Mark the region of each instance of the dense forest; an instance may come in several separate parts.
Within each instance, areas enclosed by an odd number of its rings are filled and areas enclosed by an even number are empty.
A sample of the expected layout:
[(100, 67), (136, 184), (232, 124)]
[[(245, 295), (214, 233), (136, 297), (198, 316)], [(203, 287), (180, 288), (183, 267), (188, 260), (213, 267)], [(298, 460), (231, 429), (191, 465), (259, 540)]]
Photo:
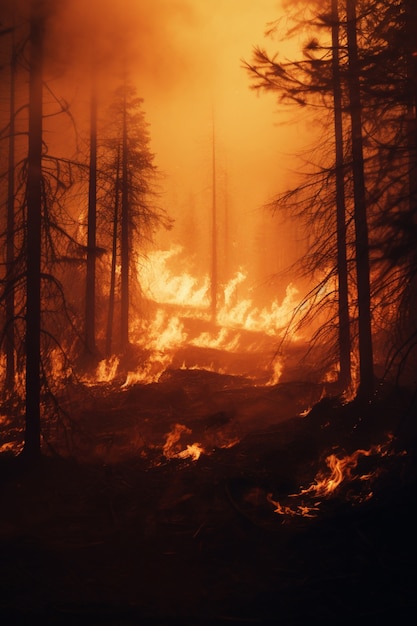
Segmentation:
[[(416, 482), (417, 250), (417, 6), (414, 0), (282, 0), (277, 16), (265, 15), (269, 50), (253, 42), (253, 55), (241, 62), (251, 90), (272, 94), (275, 105), (311, 122), (316, 138), (295, 181), (260, 207), (277, 218), (276, 249), (280, 249), (280, 221), (294, 221), (303, 232), (303, 254), (285, 270), (308, 286), (297, 302), (290, 291), (266, 329), (247, 313), (247, 303), (235, 303), (235, 317), (225, 322), (224, 307), (237, 298), (239, 280), (222, 287), (216, 228), (215, 148), (213, 139), (213, 194), (210, 274), (198, 316), (181, 302), (160, 307), (151, 297), (164, 277), (161, 271), (149, 272), (157, 233), (176, 229), (163, 195), (163, 174), (158, 167), (144, 101), (124, 54), (107, 54), (93, 29), (84, 39), (57, 42), (63, 5), (47, 0), (5, 2), (0, 10), (0, 364), (0, 482), (2, 505), (0, 540), (2, 551), (0, 610), (9, 625), (39, 618), (45, 623), (136, 624), (277, 623), (376, 623), (385, 617), (403, 620), (415, 607), (413, 575), (415, 544), (411, 513)], [(279, 46), (294, 39), (302, 44), (292, 59)], [(245, 311), (247, 325), (237, 327)], [(263, 308), (256, 320), (267, 318)]]

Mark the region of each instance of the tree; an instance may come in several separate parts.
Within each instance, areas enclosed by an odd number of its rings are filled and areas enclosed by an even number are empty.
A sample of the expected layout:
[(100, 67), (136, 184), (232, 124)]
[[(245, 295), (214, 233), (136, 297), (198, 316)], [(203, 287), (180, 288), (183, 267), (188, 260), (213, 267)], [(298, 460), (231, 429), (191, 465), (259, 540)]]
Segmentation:
[[(116, 91), (109, 113), (110, 120), (106, 127), (100, 171), (104, 192), (101, 200), (100, 229), (101, 240), (105, 249), (111, 251), (109, 273), (103, 283), (109, 286), (106, 331), (106, 355), (110, 355), (114, 338), (113, 326), (115, 318), (116, 294), (119, 294), (120, 325), (119, 330), (118, 351), (125, 354), (129, 350), (130, 340), (130, 316), (131, 304), (136, 292), (140, 291), (140, 281), (138, 266), (139, 254), (144, 254), (146, 246), (152, 241), (153, 234), (158, 227), (170, 227), (170, 221), (167, 217), (165, 210), (158, 208), (156, 201), (156, 182), (158, 174), (150, 148), (150, 138), (144, 113), (141, 108), (143, 100), (136, 95), (136, 90), (125, 81)], [(118, 289), (116, 283), (118, 264), (120, 268), (120, 277)], [(107, 224), (112, 225), (109, 231)]]
[(13, 22), (11, 30), (10, 86), (9, 119), (8, 164), (7, 216), (6, 235), (6, 311), (5, 340), (6, 368), (5, 389), (8, 396), (12, 397), (14, 393), (15, 381), (15, 329), (14, 325), (15, 309), (15, 291), (14, 280), (15, 258), (15, 226), (14, 222), (15, 212), (15, 116), (15, 93), (16, 61), (17, 57), (14, 30), (15, 26)]
[[(23, 456), (31, 460), (38, 459), (41, 449), (41, 417), (58, 413), (55, 392), (57, 379), (69, 372), (70, 332), (77, 332), (72, 314), (67, 305), (61, 280), (68, 244), (78, 245), (67, 230), (72, 221), (64, 209), (63, 200), (73, 181), (73, 170), (79, 166), (68, 159), (54, 156), (45, 141), (44, 122), (63, 112), (68, 113), (66, 102), (57, 98), (45, 80), (45, 62), (44, 45), (51, 6), (46, 1), (32, 0), (29, 17), (24, 14), (18, 14), (19, 29), (15, 32), (20, 38), (14, 52), (13, 62), (15, 71), (19, 68), (22, 86), (29, 79), (29, 91), (21, 94), (24, 104), (18, 108), (14, 103), (14, 88), (11, 92), (7, 129), (3, 131), (9, 143), (7, 187), (7, 223), (3, 236), (6, 243), (6, 270), (1, 300), (6, 302), (3, 335), (7, 338), (13, 337), (13, 351), (10, 344), (10, 359), (16, 359), (17, 367), (12, 379), (21, 374), (24, 379), (24, 389), (16, 387), (16, 402), (22, 400), (25, 408), (25, 430)], [(24, 115), (16, 128), (17, 114), (28, 110), (28, 124)], [(50, 97), (45, 111), (43, 95), (46, 88)], [(19, 157), (15, 148), (18, 139)]]
[(335, 160), (335, 169), (337, 238), (337, 263), (338, 285), (338, 321), (340, 364), (339, 380), (343, 389), (348, 389), (351, 382), (351, 352), (349, 306), (349, 291), (348, 280), (346, 218), (345, 185), (344, 142), (343, 133), (343, 106), (342, 83), (340, 68), (340, 56), (339, 52), (340, 40), (339, 32), (340, 28), (339, 21), (338, 0), (332, 0), (331, 9), (332, 57), (332, 71), (334, 114)]
[[(358, 338), (360, 366), (359, 397), (370, 398), (373, 389), (374, 346), (377, 345), (379, 363), (387, 358), (395, 331), (409, 325), (408, 338), (416, 337), (415, 331), (405, 319), (401, 303), (413, 301), (415, 266), (415, 203), (416, 132), (415, 117), (416, 72), (415, 43), (411, 33), (416, 22), (415, 6), (407, 0), (398, 0), (388, 4), (379, 0), (346, 1), (340, 4), (342, 20), (338, 21), (318, 3), (298, 2), (312, 7), (313, 17), (302, 24), (315, 34), (324, 26), (332, 24), (333, 35), (332, 80), (328, 80), (329, 72), (325, 49), (314, 35), (305, 47), (303, 61), (281, 64), (258, 49), (255, 53), (255, 64), (247, 67), (258, 82), (257, 87), (276, 91), (283, 100), (294, 102), (299, 106), (317, 105), (319, 100), (327, 109), (330, 105), (329, 93), (334, 95), (339, 81), (333, 78), (339, 74), (342, 100), (343, 146), (345, 168), (344, 192), (347, 203), (347, 259), (356, 262), (356, 279), (350, 278), (351, 286), (355, 285), (357, 296), (351, 300), (350, 313), (353, 339)], [(330, 175), (337, 177), (337, 161), (342, 157), (336, 155), (336, 168), (319, 170), (323, 176), (312, 183), (310, 179), (302, 188), (283, 195), (278, 206), (286, 201), (301, 206), (314, 203), (313, 217), (319, 219)], [(321, 234), (321, 250), (313, 246), (307, 259), (312, 269), (329, 260), (334, 248), (333, 238)], [(335, 27), (344, 34), (338, 40), (346, 42), (336, 48), (344, 52), (336, 68), (335, 47)], [(332, 105), (336, 117), (338, 105), (335, 96)], [(358, 311), (355, 319), (352, 304)], [(355, 228), (350, 228), (351, 217)], [(311, 293), (317, 295), (317, 286)], [(331, 2), (334, 16), (335, 3)], [(326, 281), (332, 276), (329, 271)]]
[(356, 265), (358, 301), (359, 351), (359, 372), (360, 378), (358, 395), (367, 398), (371, 397), (374, 387), (372, 334), (371, 325), (371, 303), (368, 228), (367, 205), (363, 149), (362, 124), (362, 105), (358, 48), (356, 30), (357, 26), (356, 7), (356, 0), (347, 0), (347, 40), (349, 69), (348, 76), (349, 109), (351, 124), (352, 158), (353, 180)]
[(27, 255), (26, 304), (26, 420), (24, 454), (32, 460), (40, 455), (40, 395), (41, 385), (40, 372), (41, 358), (40, 347), (41, 325), (41, 229), (42, 207), (42, 156), (43, 80), (43, 53), (44, 17), (41, 2), (32, 0), (30, 22), (30, 65), (29, 88), (29, 131), (27, 193), (27, 239), (26, 243)]
[(97, 253), (96, 246), (96, 228), (97, 172), (97, 93), (95, 80), (93, 75), (90, 108), (90, 151), (89, 174), (88, 199), (87, 240), (86, 277), (86, 294), (85, 325), (85, 348), (88, 355), (95, 355), (97, 351), (96, 344), (96, 332), (95, 328), (96, 318), (96, 257)]
[[(323, 310), (323, 306), (333, 306), (331, 295), (333, 291), (331, 284), (337, 277), (337, 299), (338, 319), (337, 323), (339, 364), (339, 384), (342, 389), (348, 389), (351, 378), (351, 354), (346, 228), (345, 187), (345, 137), (343, 131), (343, 112), (344, 108), (340, 54), (338, 3), (332, 0), (328, 13), (324, 12), (314, 20), (315, 28), (331, 30), (331, 42), (323, 47), (315, 36), (310, 38), (304, 48), (302, 60), (279, 63), (275, 57), (271, 58), (263, 49), (255, 48), (254, 63), (245, 65), (256, 82), (253, 87), (271, 90), (277, 93), (282, 101), (304, 107), (310, 105), (333, 111), (334, 141), (333, 164), (328, 168), (321, 164), (314, 178), (309, 174), (306, 185), (284, 195), (272, 204), (274, 210), (289, 204), (295, 208), (295, 202), (302, 207), (303, 219), (309, 219), (308, 231), (320, 233), (321, 239), (310, 241), (310, 251), (305, 257), (303, 264), (311, 274), (320, 269), (325, 271), (324, 279), (322, 271), (320, 281), (309, 293), (301, 305), (304, 310), (307, 303), (310, 317)], [(326, 329), (334, 327), (331, 320), (331, 327), (326, 323), (317, 336), (323, 340)], [(310, 219), (304, 206), (314, 207)], [(331, 178), (334, 182), (329, 196), (329, 182)], [(325, 155), (327, 151), (323, 143), (321, 147)], [(333, 233), (328, 232), (330, 224), (334, 229)], [(324, 135), (326, 142), (332, 140)], [(335, 207), (335, 220), (332, 216)]]

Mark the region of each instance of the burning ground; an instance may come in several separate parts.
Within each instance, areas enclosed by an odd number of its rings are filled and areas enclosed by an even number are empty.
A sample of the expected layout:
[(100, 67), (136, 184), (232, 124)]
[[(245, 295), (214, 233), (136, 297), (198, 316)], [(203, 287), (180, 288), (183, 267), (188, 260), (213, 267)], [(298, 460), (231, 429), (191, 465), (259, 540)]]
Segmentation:
[(285, 379), (276, 385), (255, 384), (249, 377), (183, 367), (169, 367), (157, 382), (124, 384), (117, 379), (85, 387), (75, 400), (70, 388), (71, 412), (68, 423), (55, 423), (45, 435), (42, 465), (29, 472), (13, 457), (1, 456), (1, 610), (5, 624), (26, 623), (34, 618), (50, 624), (241, 624), (280, 623), (285, 624), (376, 623), (384, 618), (402, 622), (415, 607), (415, 534), (414, 530), (415, 462), (410, 412), (412, 397), (381, 386), (374, 401), (366, 406), (323, 397), (323, 384)]
[(48, 624), (153, 624), (291, 624), (376, 623), (384, 617), (402, 621), (415, 607), (415, 546), (413, 509), (416, 483), (415, 448), (415, 398), (408, 392), (381, 383), (371, 403), (363, 404), (335, 396), (334, 382), (322, 362), (308, 362), (302, 337), (292, 337), (279, 354), (276, 347), (292, 313), (296, 291), (289, 287), (281, 302), (257, 307), (249, 296), (236, 298), (236, 288), (245, 284), (243, 271), (225, 286), (216, 321), (209, 316), (206, 280), (198, 282), (188, 274), (167, 276), (162, 263), (164, 292), (146, 294), (147, 316), (138, 321), (128, 356), (101, 360), (94, 371), (77, 378), (57, 359), (55, 369), (64, 380), (54, 398), (61, 411), (43, 422), (43, 456), (38, 467), (27, 469), (17, 455), (23, 443), (23, 407), (5, 407), (1, 442), (0, 611), (6, 624), (25, 624), (36, 619)]

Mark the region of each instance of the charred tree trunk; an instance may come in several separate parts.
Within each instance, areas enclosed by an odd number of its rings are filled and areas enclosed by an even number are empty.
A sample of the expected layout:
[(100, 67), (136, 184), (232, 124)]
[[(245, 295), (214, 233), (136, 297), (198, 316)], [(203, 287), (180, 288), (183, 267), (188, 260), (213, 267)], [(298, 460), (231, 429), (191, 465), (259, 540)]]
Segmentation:
[(127, 117), (127, 108), (126, 95), (125, 93), (124, 101), (122, 131), (122, 179), (121, 183), (122, 187), (121, 192), (121, 351), (125, 353), (129, 345), (129, 263), (130, 259), (129, 242), (129, 196), (128, 163), (128, 140)]
[(352, 158), (354, 202), (355, 242), (358, 308), (359, 362), (359, 381), (358, 398), (370, 398), (374, 388), (373, 355), (371, 320), (370, 271), (366, 194), (363, 149), (362, 124), (362, 109), (359, 72), (359, 60), (356, 29), (357, 25), (356, 8), (356, 0), (347, 0), (346, 4), (347, 12), (347, 31), (349, 66), (348, 75), (348, 85), (352, 139)]
[(85, 329), (85, 348), (88, 355), (95, 355), (97, 351), (96, 344), (96, 330), (95, 326), (96, 312), (96, 230), (96, 218), (97, 170), (97, 97), (95, 85), (93, 80), (90, 108), (90, 152), (89, 175), (88, 216), (87, 249), (86, 290)]
[(41, 322), (41, 228), (42, 206), (42, 99), (43, 31), (44, 25), (40, 3), (33, 0), (31, 11), (30, 36), (29, 115), (28, 177), (27, 182), (27, 275), (26, 332), (25, 344), (26, 352), (26, 419), (24, 455), (32, 460), (40, 456), (40, 391), (41, 387), (40, 368), (41, 361), (40, 346)]
[(409, 183), (410, 213), (416, 220), (417, 214), (417, 46), (416, 39), (417, 17), (417, 5), (415, 0), (406, 0), (405, 4), (406, 26), (407, 56), (407, 118), (408, 122), (407, 135), (407, 143), (409, 159)]
[(334, 112), (336, 167), (335, 173), (336, 177), (336, 212), (337, 234), (337, 273), (338, 277), (339, 359), (340, 366), (339, 383), (343, 389), (347, 389), (351, 382), (351, 349), (348, 289), (348, 280), (346, 234), (345, 180), (344, 169), (344, 152), (342, 110), (342, 97), (339, 50), (339, 21), (338, 0), (332, 0), (332, 65)]
[(15, 329), (14, 325), (15, 315), (15, 290), (14, 279), (15, 247), (15, 89), (16, 57), (14, 35), (14, 30), (12, 30), (10, 77), (10, 105), (9, 109), (10, 123), (10, 133), (8, 151), (8, 185), (7, 208), (7, 230), (6, 253), (6, 326), (5, 343), (6, 365), (5, 388), (8, 397), (13, 397), (15, 386)]
[(115, 196), (115, 201), (113, 222), (112, 245), (111, 270), (110, 277), (109, 302), (106, 337), (106, 356), (110, 358), (112, 351), (113, 323), (114, 315), (116, 276), (117, 246), (119, 219), (119, 202), (120, 180), (120, 146), (118, 149), (116, 169)]

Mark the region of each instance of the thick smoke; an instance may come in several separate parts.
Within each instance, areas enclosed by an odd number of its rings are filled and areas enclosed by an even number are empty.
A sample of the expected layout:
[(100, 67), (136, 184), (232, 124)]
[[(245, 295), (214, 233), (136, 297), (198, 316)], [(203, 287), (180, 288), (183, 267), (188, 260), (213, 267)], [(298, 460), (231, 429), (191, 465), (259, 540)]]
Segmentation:
[[(208, 258), (210, 242), (210, 214), (212, 199), (212, 146), (214, 134), (219, 219), (223, 221), (227, 209), (229, 253), (233, 253), (231, 273), (241, 265), (254, 266), (254, 255), (268, 254), (259, 241), (261, 231), (271, 232), (274, 225), (260, 208), (288, 182), (288, 153), (302, 134), (294, 137), (294, 129), (288, 131), (277, 116), (275, 98), (270, 96), (257, 97), (250, 89), (250, 81), (242, 66), (242, 59), (250, 60), (253, 46), (263, 44), (266, 25), (281, 14), (277, 0), (182, 0), (17, 0), (3, 0), (0, 19), (3, 24), (10, 24), (13, 8), (19, 23), (27, 22), (31, 1), (44, 8), (47, 14), (45, 48), (45, 79), (56, 95), (69, 104), (80, 136), (87, 137), (92, 76), (97, 82), (102, 112), (107, 108), (115, 89), (126, 76), (137, 87), (138, 95), (144, 98), (144, 110), (150, 126), (151, 146), (156, 156), (156, 164), (165, 176), (162, 191), (162, 200), (169, 214), (176, 219), (176, 228), (169, 235), (185, 246), (201, 237), (198, 248), (201, 257)], [(57, 130), (70, 134), (70, 122), (57, 122), (68, 126)], [(269, 258), (259, 261), (259, 267), (270, 268)]]

